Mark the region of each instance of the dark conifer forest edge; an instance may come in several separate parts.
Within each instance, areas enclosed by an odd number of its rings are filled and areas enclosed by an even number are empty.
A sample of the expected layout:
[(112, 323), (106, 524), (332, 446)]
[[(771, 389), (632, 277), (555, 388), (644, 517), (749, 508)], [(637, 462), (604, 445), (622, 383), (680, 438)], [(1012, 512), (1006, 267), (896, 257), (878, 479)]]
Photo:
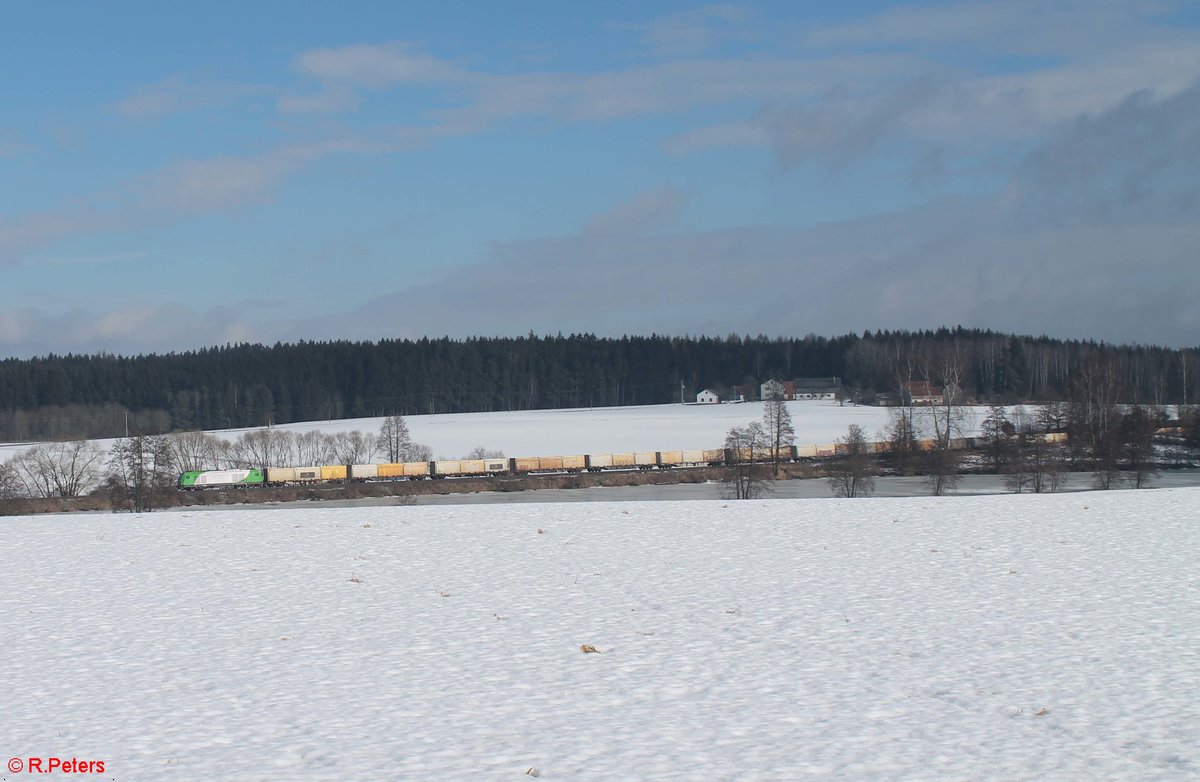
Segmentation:
[(1188, 404), (1196, 400), (1200, 350), (1023, 336), (960, 327), (933, 331), (878, 331), (832, 337), (675, 337), (655, 335), (605, 338), (588, 335), (401, 340), (236, 344), (177, 353), (141, 355), (60, 355), (0, 361), (0, 442), (120, 436), (131, 430), (148, 433), (257, 426), (313, 420), (438, 413), (639, 405), (691, 401), (706, 387), (727, 395), (735, 384), (755, 395), (761, 381), (810, 377), (840, 377), (847, 397), (869, 402), (878, 394), (895, 392), (900, 379), (932, 379), (937, 357), (952, 348), (966, 360), (965, 391), (978, 400), (1010, 403), (1068, 399), (1074, 378), (1085, 363), (1102, 361), (1118, 370), (1121, 403)]

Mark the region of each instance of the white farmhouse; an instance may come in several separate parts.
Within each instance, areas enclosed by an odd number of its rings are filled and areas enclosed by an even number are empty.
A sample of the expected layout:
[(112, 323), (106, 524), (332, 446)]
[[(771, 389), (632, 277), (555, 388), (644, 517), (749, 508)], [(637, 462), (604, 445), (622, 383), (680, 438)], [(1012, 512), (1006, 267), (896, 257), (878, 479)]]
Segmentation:
[(706, 389), (697, 394), (696, 400), (698, 404), (716, 404), (720, 402), (720, 398), (717, 393), (710, 389)]

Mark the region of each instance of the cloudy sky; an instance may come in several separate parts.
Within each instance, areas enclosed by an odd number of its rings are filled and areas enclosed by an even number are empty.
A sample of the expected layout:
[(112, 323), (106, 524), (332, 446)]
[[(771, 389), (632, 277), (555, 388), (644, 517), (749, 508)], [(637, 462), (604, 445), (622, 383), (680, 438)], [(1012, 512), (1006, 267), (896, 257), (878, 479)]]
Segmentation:
[(797, 334), (964, 325), (1035, 334), (1195, 346), (1200, 339), (1200, 6), (1187, 0), (980, 0), (954, 3), (796, 2), (697, 5), (672, 2), (282, 2), (7, 3), (0, 43), (0, 356), (181, 350), (234, 341), (565, 333)]

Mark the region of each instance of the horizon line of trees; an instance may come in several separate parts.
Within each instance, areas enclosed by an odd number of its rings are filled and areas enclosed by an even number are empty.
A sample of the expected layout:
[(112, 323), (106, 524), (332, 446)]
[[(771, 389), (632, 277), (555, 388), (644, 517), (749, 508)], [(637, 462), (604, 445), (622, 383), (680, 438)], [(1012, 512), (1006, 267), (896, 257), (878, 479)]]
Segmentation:
[(0, 361), (0, 441), (23, 442), (123, 436), (127, 434), (249, 427), (314, 420), (462, 412), (656, 404), (694, 400), (700, 389), (727, 391), (736, 384), (755, 391), (767, 380), (840, 376), (847, 397), (867, 401), (879, 394), (895, 394), (904, 380), (940, 381), (947, 348), (954, 346), (957, 393), (983, 401), (1012, 403), (1068, 400), (1079, 377), (1097, 363), (1111, 368), (1113, 399), (1118, 403), (1191, 405), (1200, 397), (1200, 348), (1181, 349), (1014, 335), (962, 327), (932, 331), (873, 331), (827, 338), (810, 334), (802, 338), (632, 336), (605, 339), (588, 334), (540, 337), (311, 342), (229, 345), (188, 352), (124, 357), (109, 354), (50, 356)]

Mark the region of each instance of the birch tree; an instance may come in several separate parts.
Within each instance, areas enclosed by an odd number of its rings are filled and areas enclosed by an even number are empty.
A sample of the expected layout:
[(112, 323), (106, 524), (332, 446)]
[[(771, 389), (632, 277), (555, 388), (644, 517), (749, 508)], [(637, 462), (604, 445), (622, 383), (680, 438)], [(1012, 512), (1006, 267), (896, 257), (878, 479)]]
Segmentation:
[(763, 428), (771, 448), (771, 459), (773, 475), (778, 478), (784, 448), (790, 448), (794, 444), (795, 438), (794, 428), (784, 395), (784, 387), (777, 381), (770, 381), (764, 385), (769, 395), (764, 399)]

